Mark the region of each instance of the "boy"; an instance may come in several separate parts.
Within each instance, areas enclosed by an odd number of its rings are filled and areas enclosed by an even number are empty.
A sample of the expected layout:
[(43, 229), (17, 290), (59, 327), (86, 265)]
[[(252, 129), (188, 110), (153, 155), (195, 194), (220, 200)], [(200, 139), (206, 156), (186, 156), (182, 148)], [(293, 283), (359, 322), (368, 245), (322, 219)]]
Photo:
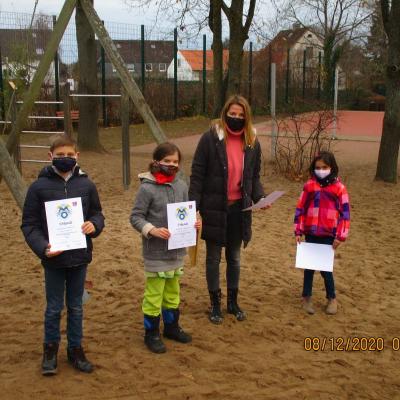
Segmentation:
[[(96, 187), (80, 169), (77, 164), (78, 154), (75, 141), (65, 135), (56, 135), (51, 145), (49, 155), (52, 165), (46, 167), (41, 171), (37, 180), (29, 187), (24, 205), (21, 228), (27, 243), (32, 250), (41, 260), (44, 269), (46, 297), (47, 304), (45, 313), (44, 330), (44, 349), (42, 365), (42, 375), (54, 375), (57, 371), (57, 355), (60, 338), (60, 322), (61, 312), (64, 306), (64, 292), (66, 292), (67, 318), (68, 360), (78, 370), (89, 373), (93, 371), (93, 366), (86, 358), (81, 344), (82, 336), (82, 300), (87, 266), (92, 260), (92, 238), (97, 237), (104, 228), (104, 218)], [(86, 236), (87, 248), (64, 251), (52, 251), (49, 243), (45, 207), (45, 202), (69, 198), (80, 197), (82, 201), (83, 216), (85, 221), (82, 226), (82, 231)]]

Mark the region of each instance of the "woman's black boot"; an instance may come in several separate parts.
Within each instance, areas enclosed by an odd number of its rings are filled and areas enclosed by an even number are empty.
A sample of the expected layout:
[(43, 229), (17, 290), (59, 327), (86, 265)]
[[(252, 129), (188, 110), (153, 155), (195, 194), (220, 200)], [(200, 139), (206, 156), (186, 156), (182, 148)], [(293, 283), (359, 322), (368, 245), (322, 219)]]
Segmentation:
[(227, 313), (235, 315), (235, 316), (238, 321), (242, 321), (246, 319), (246, 313), (240, 309), (240, 308), (237, 302), (238, 290), (239, 289), (228, 289), (227, 292)]
[(221, 324), (223, 320), (223, 316), (221, 310), (221, 289), (219, 289), (215, 291), (209, 291), (211, 306), (211, 308), (209, 314), (209, 319), (212, 323), (217, 324)]

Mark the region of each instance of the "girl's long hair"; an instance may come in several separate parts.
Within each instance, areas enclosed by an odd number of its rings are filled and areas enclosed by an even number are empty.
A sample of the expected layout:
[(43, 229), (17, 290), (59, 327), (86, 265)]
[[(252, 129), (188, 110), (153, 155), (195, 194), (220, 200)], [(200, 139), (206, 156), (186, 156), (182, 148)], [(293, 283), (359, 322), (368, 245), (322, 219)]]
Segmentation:
[(239, 95), (232, 95), (226, 102), (222, 109), (220, 118), (212, 122), (224, 131), (224, 139), (228, 138), (228, 133), (226, 129), (226, 119), (227, 113), (229, 109), (232, 105), (238, 105), (242, 107), (244, 111), (245, 126), (244, 127), (244, 141), (246, 146), (253, 147), (256, 139), (255, 130), (253, 126), (252, 119), (252, 115), (251, 108), (247, 100), (243, 96)]

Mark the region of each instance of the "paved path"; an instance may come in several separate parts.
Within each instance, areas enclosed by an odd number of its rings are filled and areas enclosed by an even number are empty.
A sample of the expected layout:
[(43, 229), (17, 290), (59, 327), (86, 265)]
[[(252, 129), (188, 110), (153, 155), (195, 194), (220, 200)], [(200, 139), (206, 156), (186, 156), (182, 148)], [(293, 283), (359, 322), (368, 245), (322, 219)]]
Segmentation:
[[(338, 118), (337, 137), (340, 139), (360, 141), (379, 141), (381, 135), (384, 112), (354, 111), (339, 111)], [(174, 139), (173, 141), (181, 150), (184, 155), (192, 156), (200, 138), (201, 134)], [(268, 136), (271, 134), (271, 125), (269, 120), (256, 124), (257, 132), (260, 137), (261, 144), (269, 145), (270, 140)], [(143, 154), (147, 155), (152, 152), (155, 146), (154, 143), (132, 147), (131, 150), (133, 154)]]

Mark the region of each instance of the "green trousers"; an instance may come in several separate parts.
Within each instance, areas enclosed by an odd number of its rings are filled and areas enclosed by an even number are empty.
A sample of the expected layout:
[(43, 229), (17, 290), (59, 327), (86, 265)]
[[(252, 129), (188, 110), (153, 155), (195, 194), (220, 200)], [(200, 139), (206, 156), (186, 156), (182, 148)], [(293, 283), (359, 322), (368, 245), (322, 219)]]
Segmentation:
[(145, 315), (154, 316), (159, 316), (162, 309), (176, 309), (179, 307), (180, 299), (180, 293), (179, 276), (176, 275), (170, 278), (160, 277), (147, 277), (143, 301), (142, 304), (142, 310)]

